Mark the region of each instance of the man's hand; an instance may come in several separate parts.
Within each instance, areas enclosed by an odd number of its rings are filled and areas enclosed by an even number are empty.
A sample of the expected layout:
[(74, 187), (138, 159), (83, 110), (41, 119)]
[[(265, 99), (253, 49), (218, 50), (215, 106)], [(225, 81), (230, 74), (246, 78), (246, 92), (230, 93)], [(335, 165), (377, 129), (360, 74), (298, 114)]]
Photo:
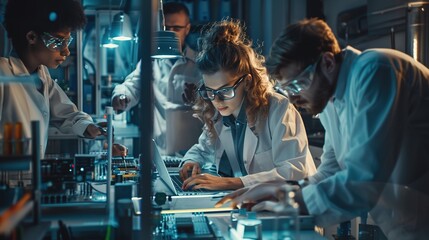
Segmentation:
[(240, 188), (244, 186), (240, 178), (225, 178), (216, 176), (209, 174), (197, 174), (199, 175), (192, 176), (187, 179), (183, 182), (182, 189), (186, 190), (187, 189), (193, 189), (193, 190), (197, 189), (220, 190), (232, 189), (236, 189)]
[(197, 87), (195, 84), (191, 83), (186, 83), (185, 81), (184, 86), (184, 91), (182, 94), (182, 100), (184, 101), (185, 105), (193, 105), (195, 102), (197, 96), (196, 95)]
[(112, 146), (112, 156), (115, 157), (117, 156), (124, 157), (128, 155), (128, 148), (121, 144), (115, 143)]
[(107, 125), (105, 123), (101, 123), (95, 124), (92, 123), (88, 125), (84, 133), (84, 136), (88, 138), (95, 138), (98, 136), (102, 135), (106, 136), (107, 134), (107, 132), (104, 127), (106, 127), (103, 125)]
[[(112, 145), (112, 157), (124, 157), (128, 155), (128, 148), (122, 144), (114, 143)], [(107, 149), (108, 148), (108, 144), (106, 140), (103, 144), (103, 149)]]
[(287, 184), (282, 181), (280, 182), (273, 182), (261, 183), (248, 187), (237, 190), (227, 195), (215, 204), (215, 207), (220, 207), (224, 204), (230, 202), (233, 208), (241, 207), (252, 208), (254, 205), (263, 201), (272, 200), (276, 201), (277, 199), (278, 191), (281, 186)]
[(122, 94), (115, 96), (112, 100), (112, 106), (114, 110), (118, 113), (122, 112), (123, 111), (127, 108), (128, 104), (130, 101), (130, 100), (126, 95)]
[[(191, 176), (195, 176), (200, 173), (201, 173), (201, 169), (199, 163), (193, 162), (186, 162), (182, 167), (179, 172), (180, 178), (181, 176), (182, 181), (184, 181), (190, 177)], [(189, 176), (188, 172), (191, 172), (191, 175)]]

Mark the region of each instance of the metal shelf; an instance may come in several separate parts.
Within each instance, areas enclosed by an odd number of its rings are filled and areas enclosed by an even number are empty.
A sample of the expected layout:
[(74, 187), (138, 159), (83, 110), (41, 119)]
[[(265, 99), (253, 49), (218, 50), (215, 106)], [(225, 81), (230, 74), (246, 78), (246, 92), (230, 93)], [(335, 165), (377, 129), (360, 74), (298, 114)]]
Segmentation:
[(3, 239), (3, 235), (7, 237), (22, 221), (28, 214), (31, 210), (33, 213), (33, 226), (39, 229), (40, 225), (40, 196), (41, 182), (40, 149), (39, 150), (40, 142), (40, 126), (39, 121), (31, 121), (31, 137), (32, 155), (14, 156), (0, 156), (0, 171), (29, 170), (31, 163), (32, 167), (32, 195), (25, 194), (18, 203), (5, 210), (0, 217), (0, 239)]
[(2, 156), (4, 155), (0, 156), (0, 171), (25, 171), (30, 169), (31, 161), (32, 161), (32, 157), (31, 155), (13, 156)]

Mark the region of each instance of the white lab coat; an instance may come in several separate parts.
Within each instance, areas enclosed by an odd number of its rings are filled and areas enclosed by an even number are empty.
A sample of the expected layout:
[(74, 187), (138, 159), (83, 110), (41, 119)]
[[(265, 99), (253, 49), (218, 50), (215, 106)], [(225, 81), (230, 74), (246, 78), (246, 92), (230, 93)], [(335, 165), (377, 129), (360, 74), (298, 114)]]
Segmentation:
[[(73, 133), (82, 137), (88, 125), (93, 122), (91, 117), (87, 114), (79, 111), (66, 95), (56, 82), (53, 81), (46, 66), (41, 65), (38, 69), (37, 74), (43, 84), (42, 90), (43, 95), (38, 91), (35, 85), (18, 83), (10, 84), (6, 84), (0, 83), (0, 131), (1, 139), (3, 136), (3, 125), (8, 122), (21, 122), (23, 126), (23, 136), (27, 138), (31, 138), (31, 121), (36, 120), (40, 121), (40, 143), (41, 157), (44, 157), (48, 136), (48, 129), (49, 125), (57, 127), (61, 132), (68, 133)], [(8, 58), (0, 58), (0, 74), (8, 76), (30, 75), (20, 58), (10, 57)]]
[(326, 129), (324, 151), (318, 171), (310, 180), (311, 184), (303, 189), (303, 198), (311, 215), (315, 215), (317, 224), (326, 226), (350, 219), (369, 211), (376, 224), (380, 226), (389, 239), (422, 239), (428, 237), (429, 225), (429, 134), (429, 69), (401, 52), (385, 49), (371, 49), (362, 53), (348, 46), (345, 50), (344, 60), (341, 66), (334, 96), (320, 115), (321, 122)]
[[(308, 143), (304, 125), (300, 115), (287, 98), (280, 94), (274, 93), (269, 100), (269, 110), (267, 119), (258, 118), (254, 129), (252, 130), (251, 126), (247, 126), (245, 135), (243, 151), (243, 161), (248, 175), (240, 177), (244, 185), (247, 186), (262, 182), (278, 180), (298, 180), (311, 175), (315, 173), (316, 169), (311, 155), (308, 148)], [(230, 127), (225, 126), (221, 118), (215, 124), (215, 128), (219, 137), (211, 144), (206, 131), (203, 132), (199, 139), (199, 143), (194, 145), (186, 154), (183, 159), (183, 163), (187, 161), (192, 161), (197, 162), (203, 167), (209, 167), (214, 164), (219, 169), (220, 160), (226, 148), (235, 146), (227, 144), (232, 142), (232, 136)]]
[[(154, 60), (153, 64), (154, 94), (155, 103), (154, 124), (154, 135), (157, 142), (160, 147), (165, 148), (166, 126), (166, 122), (165, 109), (179, 109), (184, 108), (184, 103), (182, 99), (182, 94), (184, 91), (184, 83), (193, 83), (197, 85), (202, 78), (201, 74), (197, 68), (195, 61), (196, 52), (189, 47), (186, 47), (184, 53), (184, 58), (177, 59), (174, 64), (168, 59), (164, 59)], [(112, 99), (120, 94), (124, 94), (131, 100), (127, 106), (126, 111), (138, 104), (140, 100), (140, 77), (141, 61), (139, 61), (134, 71), (127, 76), (122, 84), (116, 86), (112, 94)], [(192, 123), (191, 128), (195, 128), (195, 123)], [(191, 116), (193, 111), (188, 111)], [(187, 127), (185, 124), (183, 127)]]

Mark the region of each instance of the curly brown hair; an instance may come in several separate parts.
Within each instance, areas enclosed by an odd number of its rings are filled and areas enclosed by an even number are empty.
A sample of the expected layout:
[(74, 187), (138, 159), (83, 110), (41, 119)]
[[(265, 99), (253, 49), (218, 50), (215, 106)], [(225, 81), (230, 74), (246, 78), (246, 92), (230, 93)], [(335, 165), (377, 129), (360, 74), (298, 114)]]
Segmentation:
[[(249, 73), (251, 77), (244, 78), (243, 82), (245, 90), (246, 112), (249, 126), (254, 126), (258, 117), (266, 117), (268, 112), (269, 102), (269, 96), (273, 91), (273, 87), (267, 75), (265, 67), (263, 66), (265, 59), (252, 48), (252, 43), (247, 37), (244, 32), (245, 28), (238, 20), (226, 19), (212, 24), (200, 40), (200, 51), (196, 60), (197, 65), (202, 74), (213, 74), (219, 71), (224, 71), (235, 77), (239, 77)], [(202, 98), (198, 98), (194, 108), (196, 114), (199, 119), (203, 121), (211, 139), (215, 139), (217, 135), (214, 129), (214, 124), (218, 119), (219, 114), (214, 107), (211, 101), (206, 101)]]

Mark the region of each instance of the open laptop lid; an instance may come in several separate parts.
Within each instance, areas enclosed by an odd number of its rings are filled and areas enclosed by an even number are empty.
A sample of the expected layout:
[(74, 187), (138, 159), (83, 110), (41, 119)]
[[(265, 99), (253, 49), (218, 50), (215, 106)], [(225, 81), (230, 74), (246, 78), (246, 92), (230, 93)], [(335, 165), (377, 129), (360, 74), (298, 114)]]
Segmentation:
[[(188, 196), (195, 195), (193, 196), (212, 195), (217, 195), (219, 196), (224, 195), (229, 192), (232, 192), (229, 190), (214, 190), (192, 191), (180, 191), (180, 192), (176, 189), (174, 184), (171, 178), (171, 174), (178, 175), (178, 172), (173, 173), (169, 172), (157, 145), (153, 139), (152, 143), (154, 150), (154, 157), (153, 162), (158, 172), (160, 179), (175, 196)], [(202, 169), (202, 173), (208, 173), (216, 176), (220, 176), (212, 169)]]
[(178, 195), (178, 193), (174, 186), (174, 185), (169, 174), (168, 170), (160, 153), (157, 145), (155, 141), (155, 140), (152, 139), (152, 144), (154, 151), (154, 157), (153, 162), (158, 172), (160, 178), (167, 186), (172, 192), (174, 195)]

